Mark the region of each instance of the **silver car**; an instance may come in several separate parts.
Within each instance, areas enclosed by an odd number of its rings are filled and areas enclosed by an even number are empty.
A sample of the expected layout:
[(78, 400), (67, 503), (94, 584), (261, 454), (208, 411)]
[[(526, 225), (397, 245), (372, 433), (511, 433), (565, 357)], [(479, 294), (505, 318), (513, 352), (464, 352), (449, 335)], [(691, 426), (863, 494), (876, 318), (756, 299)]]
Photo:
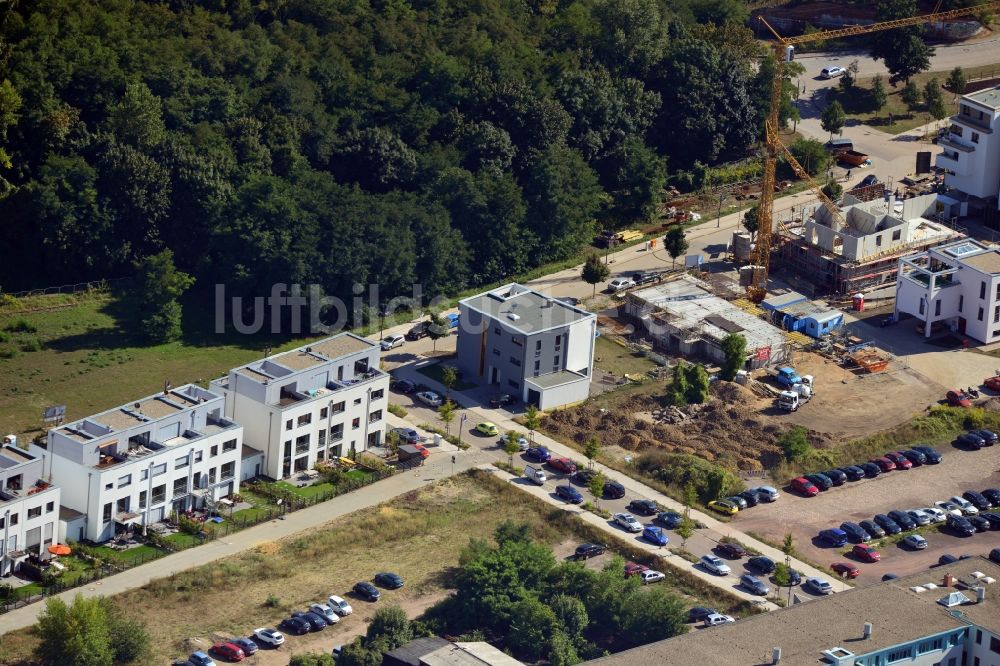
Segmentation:
[(714, 574), (723, 576), (731, 573), (731, 569), (721, 558), (711, 555), (705, 555), (700, 558), (699, 562), (705, 569)]
[(613, 518), (614, 523), (620, 526), (630, 532), (641, 532), (643, 528), (640, 522), (635, 517), (628, 513), (616, 513)]
[(919, 526), (929, 525), (932, 520), (930, 516), (921, 509), (913, 509), (906, 512), (914, 521)]
[(928, 543), (924, 537), (918, 534), (911, 534), (902, 539), (902, 544), (907, 547), (917, 550), (927, 549)]
[(815, 593), (825, 595), (832, 594), (834, 590), (831, 584), (823, 579), (818, 577), (811, 577), (806, 579), (804, 586), (805, 587), (811, 590)]

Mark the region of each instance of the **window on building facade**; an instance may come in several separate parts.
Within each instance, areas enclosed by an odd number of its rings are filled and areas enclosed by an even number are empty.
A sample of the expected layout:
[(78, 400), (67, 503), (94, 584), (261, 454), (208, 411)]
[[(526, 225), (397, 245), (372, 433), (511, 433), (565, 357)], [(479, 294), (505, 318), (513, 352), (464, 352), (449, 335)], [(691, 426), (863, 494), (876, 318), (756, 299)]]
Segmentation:
[(212, 445), (210, 449), (210, 457), (214, 457), (218, 455), (219, 451), (218, 449), (219, 449), (218, 445)]
[(887, 663), (890, 664), (911, 659), (912, 657), (912, 651), (910, 647), (901, 648), (890, 651), (887, 656)]
[(308, 413), (301, 415), (297, 418), (297, 426), (299, 427), (310, 424), (312, 419), (312, 413)]
[(538, 376), (540, 373), (540, 360), (535, 360), (534, 365), (534, 376)]
[(144, 480), (148, 479), (149, 474), (149, 470), (147, 469), (142, 469), (140, 475), (140, 480)]
[(511, 356), (509, 360), (511, 364), (515, 366), (515, 367), (519, 367), (522, 365), (521, 364), (520, 360), (515, 357)]
[(119, 477), (117, 485), (119, 489), (120, 488), (125, 487), (131, 484), (131, 474), (129, 474)]
[(958, 304), (958, 308), (959, 312), (963, 312), (964, 304), (964, 295), (960, 295)]
[(28, 509), (27, 514), (27, 519), (31, 519), (36, 518), (41, 516), (42, 512), (42, 507), (40, 504), (39, 506)]
[(511, 388), (516, 389), (514, 390), (519, 389), (519, 383), (513, 380), (508, 380), (508, 384)]
[(172, 490), (172, 494), (175, 498), (178, 496), (187, 494), (187, 477), (182, 477), (174, 480)]
[(295, 453), (300, 454), (308, 452), (310, 443), (310, 436), (308, 434), (297, 437), (295, 441)]
[(361, 418), (357, 417), (353, 419), (352, 420), (352, 429), (358, 429), (360, 426), (360, 419)]
[(991, 636), (990, 641), (990, 650), (996, 654), (1000, 654), (1000, 639), (995, 636)]
[(877, 235), (875, 239), (875, 243), (876, 247), (881, 247), (882, 245), (882, 235)]
[(110, 490), (114, 488), (114, 482), (109, 482), (105, 484), (105, 490)]
[(986, 295), (986, 288), (987, 286), (985, 281), (981, 281), (981, 285), (979, 297), (981, 299), (985, 299)]
[(185, 454), (185, 456), (180, 457), (175, 460), (175, 469), (179, 469), (188, 466), (188, 458)]
[(293, 427), (293, 421), (292, 419), (288, 419), (285, 423), (285, 429), (290, 431)]
[(495, 326), (497, 327), (494, 327), (494, 332), (496, 335), (500, 335), (501, 334), (501, 330), (499, 326)]
[(223, 445), (223, 452), (228, 452), (236, 450), (237, 446), (237, 439), (232, 439), (224, 442)]
[(542, 344), (541, 340), (536, 340), (535, 349), (536, 353), (539, 353), (541, 350)]
[(155, 477), (166, 473), (167, 469), (167, 463), (162, 463), (157, 465), (152, 468), (152, 473), (153, 477)]
[(194, 455), (194, 462), (197, 463), (202, 461), (203, 459), (203, 451), (196, 451)]
[(493, 355), (499, 357), (501, 354), (499, 349), (493, 349), (492, 351)]
[(369, 419), (369, 423), (374, 423), (380, 421), (382, 418), (382, 410), (376, 410), (371, 413)]
[(976, 132), (972, 132), (971, 137), (972, 144), (973, 143), (978, 144), (979, 142), (980, 135)]
[(50, 513), (54, 511), (54, 502), (51, 501), (46, 504), (46, 508), (45, 509), (46, 513)]
[(333, 426), (330, 430), (330, 443), (342, 440), (344, 428), (344, 424), (340, 423)]
[(107, 503), (103, 506), (102, 519), (103, 523), (109, 523), (112, 519), (113, 503)]
[(977, 317), (978, 321), (983, 321), (984, 315), (984, 310), (983, 306), (978, 308), (978, 313)]
[(895, 241), (899, 241), (901, 238), (901, 230), (894, 230), (892, 234), (892, 240)]
[(353, 404), (356, 406), (361, 404), (362, 403), (362, 399), (360, 397), (355, 399), (354, 398)]
[(286, 440), (283, 445), (283, 458), (290, 458), (292, 449), (291, 448), (292, 444), (291, 440)]
[(319, 416), (320, 419), (326, 419), (328, 416), (328, 411), (329, 411), (327, 407), (323, 407), (320, 411)]
[(332, 414), (334, 415), (339, 414), (345, 411), (345, 401), (338, 402), (340, 403), (335, 403), (332, 407)]
[(523, 341), (517, 336), (512, 336), (511, 339), (512, 343), (517, 346), (523, 346)]
[(384, 394), (384, 389), (379, 389), (377, 390), (372, 392), (371, 395), (371, 400), (377, 400), (383, 398)]
[(553, 359), (553, 366), (556, 367), (559, 365), (560, 361), (560, 355), (556, 355)]
[(935, 316), (940, 316), (941, 312), (941, 301), (936, 299), (935, 304)]
[(211, 485), (216, 483), (217, 477), (217, 468), (213, 467), (209, 469), (208, 476), (210, 486)]
[(918, 305), (918, 313), (922, 316), (925, 312), (925, 302), (923, 298), (921, 298)]
[(143, 490), (144, 491), (140, 491), (139, 496), (138, 505), (140, 509), (144, 509), (146, 507), (147, 495), (147, 491)]
[(555, 348), (558, 349), (560, 348), (562, 340), (562, 335), (557, 335), (555, 338)]
[(10, 516), (10, 526), (14, 526), (18, 525), (19, 521), (19, 514), (17, 513), (12, 513)]
[(220, 472), (222, 480), (226, 480), (230, 479), (234, 477), (235, 469), (235, 461), (232, 461), (222, 465)]

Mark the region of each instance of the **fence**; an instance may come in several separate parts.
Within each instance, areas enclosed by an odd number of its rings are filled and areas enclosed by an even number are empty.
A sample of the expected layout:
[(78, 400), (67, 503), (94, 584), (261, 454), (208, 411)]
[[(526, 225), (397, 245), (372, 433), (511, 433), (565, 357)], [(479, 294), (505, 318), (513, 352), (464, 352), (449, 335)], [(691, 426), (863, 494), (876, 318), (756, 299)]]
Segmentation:
[(88, 282), (84, 282), (16, 292), (4, 292), (5, 296), (16, 298), (61, 294), (71, 294), (92, 291), (105, 291), (112, 286), (121, 284), (131, 279), (131, 277), (119, 277)]
[[(218, 524), (207, 524), (201, 533), (192, 534), (181, 532), (165, 537), (150, 534), (146, 541), (157, 550), (141, 550), (131, 557), (126, 550), (113, 557), (100, 558), (100, 564), (68, 582), (56, 579), (40, 588), (36, 584), (14, 589), (4, 596), (0, 605), (0, 614), (19, 608), (70, 589), (85, 585), (174, 553), (182, 551), (254, 526), (280, 518), (286, 513), (322, 503), (343, 494), (359, 489), (388, 477), (394, 473), (394, 469), (378, 470), (366, 468), (367, 477), (346, 479), (330, 490), (308, 497), (278, 488), (272, 484), (248, 483), (247, 489), (281, 503), (254, 508), (260, 509), (255, 514), (229, 518)], [(79, 555), (94, 553), (92, 546), (85, 546), (79, 549)]]

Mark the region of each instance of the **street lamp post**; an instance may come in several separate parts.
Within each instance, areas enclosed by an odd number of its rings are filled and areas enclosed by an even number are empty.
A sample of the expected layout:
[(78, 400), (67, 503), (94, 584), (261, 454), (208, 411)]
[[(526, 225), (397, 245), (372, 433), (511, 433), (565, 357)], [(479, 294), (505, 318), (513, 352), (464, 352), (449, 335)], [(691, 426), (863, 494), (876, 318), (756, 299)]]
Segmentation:
[(383, 339), (384, 321), (386, 314), (386, 309), (384, 305), (379, 305), (379, 311), (380, 337), (380, 343)]
[(718, 216), (717, 221), (717, 228), (721, 228), (721, 211), (723, 202), (728, 198), (728, 194), (724, 192), (719, 194)]
[(463, 413), (460, 420), (459, 433), (458, 441), (460, 446), (462, 443), (462, 434), (464, 430), (464, 424), (467, 418), (467, 414)]

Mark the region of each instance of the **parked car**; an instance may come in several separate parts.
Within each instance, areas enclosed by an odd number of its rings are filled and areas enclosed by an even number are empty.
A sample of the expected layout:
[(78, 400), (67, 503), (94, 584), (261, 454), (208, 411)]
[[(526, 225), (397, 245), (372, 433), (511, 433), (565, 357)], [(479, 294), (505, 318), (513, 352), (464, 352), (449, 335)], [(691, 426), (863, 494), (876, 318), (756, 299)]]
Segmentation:
[(804, 477), (794, 478), (790, 483), (790, 487), (794, 490), (808, 497), (814, 497), (820, 492), (816, 485)]
[(718, 613), (715, 609), (704, 607), (696, 607), (691, 608), (688, 612), (688, 617), (687, 621), (690, 623), (703, 621), (707, 616)]
[(621, 512), (614, 514), (612, 521), (627, 531), (637, 533), (641, 532), (643, 528), (640, 522), (635, 517), (628, 513)]
[(604, 497), (610, 499), (622, 499), (625, 495), (625, 490), (623, 485), (615, 481), (609, 481), (604, 484), (603, 493)]
[(960, 507), (950, 501), (947, 500), (935, 502), (935, 506), (947, 515), (953, 515), (960, 516), (964, 515)]
[(912, 466), (921, 466), (927, 463), (927, 458), (924, 453), (911, 449), (900, 451), (900, 454), (906, 457), (910, 462)]
[(1000, 489), (993, 488), (989, 488), (982, 491), (981, 494), (988, 499), (993, 507), (1000, 507)]
[(567, 502), (573, 504), (579, 504), (583, 502), (583, 495), (577, 490), (569, 484), (558, 485), (555, 491), (557, 496)]
[(846, 71), (845, 68), (838, 66), (829, 66), (822, 69), (820, 76), (824, 79), (830, 79), (838, 77), (844, 75)]
[(990, 501), (983, 495), (978, 492), (971, 490), (963, 492), (962, 497), (972, 504), (977, 510), (982, 511), (988, 510), (992, 506)]
[(770, 503), (776, 501), (781, 497), (779, 493), (773, 486), (759, 486), (749, 489), (754, 492), (755, 492), (762, 501)]
[(869, 542), (872, 537), (868, 532), (857, 523), (846, 521), (840, 525), (840, 529), (846, 533), (849, 542), (859, 544)]
[(546, 462), (550, 467), (558, 472), (566, 474), (571, 474), (575, 473), (577, 468), (575, 463), (568, 458), (564, 457), (558, 458), (551, 458)]
[(409, 394), (416, 390), (416, 383), (408, 379), (399, 379), (390, 383), (390, 389), (400, 393)]
[(887, 515), (894, 521), (905, 531), (917, 528), (916, 522), (905, 511), (897, 510), (892, 510)]
[(392, 590), (402, 588), (404, 585), (404, 581), (402, 577), (395, 573), (389, 572), (379, 572), (374, 576), (373, 581), (375, 584), (381, 587)]
[(926, 459), (926, 464), (937, 464), (941, 462), (942, 456), (938, 451), (928, 446), (913, 446), (912, 450), (923, 453)]
[(827, 529), (821, 530), (818, 535), (818, 539), (822, 542), (830, 546), (837, 548), (841, 547), (847, 544), (848, 540), (848, 535), (843, 529), (836, 528)]
[(380, 343), (380, 347), (382, 351), (388, 351), (395, 348), (400, 347), (404, 344), (406, 338), (402, 335), (394, 335), (385, 336)]
[(991, 550), (988, 556), (991, 561), (995, 563), (1000, 564), (1000, 547)]
[(977, 434), (973, 432), (968, 432), (959, 435), (955, 441), (957, 445), (972, 450), (979, 450), (985, 446), (985, 441)]
[(642, 531), (642, 537), (653, 544), (661, 547), (667, 545), (669, 540), (663, 529), (657, 526), (646, 526)]
[(627, 562), (624, 566), (624, 577), (629, 578), (633, 576), (649, 570), (648, 566), (640, 563), (632, 562)]
[(1000, 513), (996, 512), (985, 512), (980, 514), (980, 517), (986, 520), (990, 525), (991, 529), (996, 530), (1000, 529)]
[(762, 500), (760, 495), (756, 491), (750, 490), (746, 490), (737, 495), (746, 502), (748, 508), (757, 506)]
[(216, 655), (229, 661), (239, 662), (244, 660), (245, 654), (240, 647), (231, 642), (219, 643), (212, 646), (211, 650), (212, 654)]
[(395, 427), (390, 432), (395, 433), (399, 438), (401, 444), (407, 444), (412, 445), (419, 444), (422, 440), (422, 438), (417, 431), (412, 428), (402, 427)]
[(973, 515), (966, 517), (973, 526), (977, 532), (985, 532), (990, 530), (991, 526), (990, 521), (985, 518), (981, 515)]
[(962, 516), (949, 515), (947, 525), (951, 530), (961, 536), (971, 536), (975, 534), (976, 530), (972, 523), (966, 518)]
[(550, 451), (546, 448), (542, 446), (532, 447), (525, 451), (524, 456), (526, 459), (537, 462), (544, 463), (548, 461), (552, 457)]
[(895, 463), (890, 459), (884, 456), (882, 457), (876, 458), (870, 461), (873, 464), (877, 465), (882, 473), (890, 472), (896, 469)]
[(494, 436), (499, 435), (499, 429), (493, 422), (481, 422), (476, 425), (475, 430), (477, 433), (488, 436)]
[(836, 562), (831, 564), (831, 568), (835, 573), (843, 578), (855, 578), (860, 575), (860, 571), (857, 566), (847, 562)]
[(773, 573), (776, 568), (774, 561), (765, 556), (756, 556), (749, 559), (746, 566), (750, 569), (765, 575)]
[(865, 478), (875, 478), (879, 476), (882, 471), (879, 465), (871, 462), (866, 462), (859, 465), (865, 473)]
[(278, 647), (284, 643), (284, 636), (279, 630), (272, 628), (262, 627), (254, 630), (253, 633), (254, 640), (261, 644), (267, 645), (273, 647)]
[(979, 513), (977, 507), (963, 497), (957, 496), (952, 496), (947, 500), (959, 507), (964, 515), (975, 515)]
[(610, 291), (614, 292), (618, 292), (635, 286), (635, 282), (631, 278), (619, 277), (620, 278), (615, 278), (610, 281), (608, 286)]
[(251, 637), (241, 637), (233, 640), (231, 642), (242, 650), (246, 656), (251, 656), (255, 654), (259, 651), (259, 646)]
[(757, 577), (750, 574), (743, 574), (740, 578), (740, 584), (751, 593), (762, 596), (766, 596), (770, 591), (767, 585)]
[(886, 534), (885, 530), (878, 524), (871, 520), (863, 520), (858, 524), (873, 538), (883, 538)]
[(912, 519), (917, 526), (924, 526), (930, 524), (932, 521), (932, 517), (921, 509), (912, 509), (905, 512)]
[(738, 510), (744, 510), (749, 506), (745, 499), (739, 496), (730, 496), (722, 499), (735, 505)]
[(604, 554), (608, 548), (605, 545), (592, 543), (584, 543), (577, 547), (574, 554), (576, 559), (586, 559)]
[(704, 569), (714, 574), (724, 576), (731, 573), (731, 568), (721, 559), (712, 555), (705, 555), (700, 558), (699, 562)]
[(852, 555), (865, 562), (876, 562), (880, 561), (880, 554), (874, 547), (864, 544), (856, 544), (852, 550)]
[(825, 476), (831, 480), (834, 486), (840, 486), (845, 484), (848, 480), (846, 473), (839, 469), (831, 469), (820, 472)]
[(427, 405), (435, 408), (439, 407), (443, 404), (443, 400), (440, 395), (432, 391), (421, 391), (416, 394), (417, 399)]
[(297, 617), (290, 617), (283, 619), (280, 625), (287, 633), (295, 635), (301, 635), (307, 633), (311, 630), (311, 624), (304, 619)]
[(853, 465), (839, 468), (846, 476), (849, 481), (857, 481), (865, 477), (865, 472), (861, 467)]
[(310, 631), (320, 631), (326, 628), (328, 624), (323, 617), (310, 611), (297, 611), (292, 613), (292, 617), (299, 618), (310, 625)]
[(946, 394), (946, 400), (950, 406), (957, 407), (970, 407), (972, 403), (971, 398), (964, 391), (958, 390), (949, 390)]
[(674, 511), (665, 511), (658, 514), (656, 520), (669, 529), (673, 529), (679, 526), (683, 519), (682, 515)]
[(930, 517), (932, 523), (942, 523), (946, 521), (946, 513), (937, 507), (922, 507), (920, 510)]
[(731, 559), (740, 559), (747, 556), (747, 552), (741, 544), (734, 542), (720, 542), (715, 546), (714, 550), (724, 557)]
[(876, 514), (873, 518), (874, 522), (883, 528), (883, 529), (887, 535), (893, 535), (898, 534), (903, 531), (901, 526), (888, 516), (884, 514)]
[(985, 446), (991, 446), (997, 443), (1000, 438), (997, 433), (994, 432), (987, 429), (980, 429), (978, 430), (972, 431), (980, 437), (984, 442)]
[(946, 565), (954, 563), (962, 559), (950, 553), (945, 553), (939, 557), (938, 564), (941, 565)]
[(832, 585), (827, 581), (818, 577), (810, 577), (806, 579), (803, 587), (814, 592), (814, 593), (824, 595), (832, 594), (834, 591)]
[(319, 615), (330, 624), (336, 624), (339, 620), (339, 616), (329, 604), (314, 603), (310, 605), (309, 609), (310, 611)]
[(583, 486), (587, 486), (592, 478), (598, 474), (597, 470), (587, 468), (578, 469), (571, 480), (579, 485)]
[(641, 499), (637, 499), (629, 502), (627, 509), (632, 512), (639, 515), (648, 516), (655, 515), (659, 510), (659, 508), (655, 502), (651, 500)]
[(354, 585), (353, 592), (360, 597), (368, 601), (373, 602), (378, 601), (380, 594), (379, 590), (372, 584), (366, 581), (360, 581)]
[(329, 604), (337, 614), (343, 617), (353, 613), (353, 608), (346, 600), (336, 595), (331, 595), (327, 598)]
[(505, 393), (491, 398), (490, 403), (491, 408), (496, 409), (513, 405), (519, 401), (514, 396)]
[(739, 507), (735, 504), (727, 500), (723, 499), (721, 500), (714, 500), (709, 502), (707, 506), (713, 510), (726, 515), (734, 515), (739, 511)]
[(734, 618), (728, 615), (713, 613), (705, 618), (702, 626), (709, 627), (735, 622)]
[(216, 666), (216, 665), (209, 655), (202, 651), (196, 651), (189, 656), (188, 663), (194, 666)]
[(909, 459), (900, 452), (887, 452), (884, 457), (887, 458), (893, 462), (896, 470), (907, 470), (911, 469), (913, 465)]
[(804, 477), (818, 487), (820, 491), (825, 491), (829, 489), (834, 485), (831, 479), (825, 475), (820, 473), (806, 474)]
[(789, 587), (793, 587), (798, 585), (802, 582), (802, 578), (801, 574), (797, 570), (789, 568), (788, 573)]
[(640, 577), (643, 584), (649, 584), (661, 581), (665, 579), (665, 574), (661, 572), (652, 570), (641, 572)]

